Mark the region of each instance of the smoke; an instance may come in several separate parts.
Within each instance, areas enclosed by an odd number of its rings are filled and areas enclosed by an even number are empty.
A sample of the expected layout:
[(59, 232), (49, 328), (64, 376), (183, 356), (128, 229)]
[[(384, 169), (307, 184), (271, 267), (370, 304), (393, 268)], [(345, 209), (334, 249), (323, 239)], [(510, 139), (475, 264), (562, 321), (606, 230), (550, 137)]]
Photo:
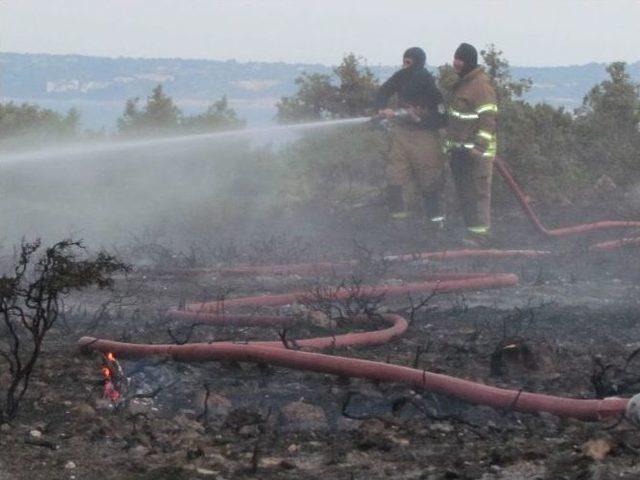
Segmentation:
[(628, 200), (630, 206), (634, 209), (640, 211), (640, 184), (636, 184), (628, 190), (626, 196)]
[(4, 243), (15, 243), (23, 237), (55, 240), (64, 237), (82, 238), (91, 245), (107, 247), (144, 236), (157, 241), (164, 238), (176, 239), (186, 245), (194, 241), (213, 241), (211, 237), (230, 238), (264, 230), (284, 217), (287, 212), (282, 196), (289, 169), (274, 154), (274, 146), (294, 140), (297, 132), (348, 124), (362, 123), (366, 118), (343, 120), (146, 140), (61, 146), (0, 156), (2, 201), (0, 207), (0, 220), (8, 227), (4, 233)]

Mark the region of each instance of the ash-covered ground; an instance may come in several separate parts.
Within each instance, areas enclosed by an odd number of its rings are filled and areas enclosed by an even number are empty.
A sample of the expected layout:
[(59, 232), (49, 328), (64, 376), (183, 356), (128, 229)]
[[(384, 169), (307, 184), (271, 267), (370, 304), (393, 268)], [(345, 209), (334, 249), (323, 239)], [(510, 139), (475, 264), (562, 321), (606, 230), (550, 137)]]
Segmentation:
[[(631, 249), (599, 254), (586, 252), (588, 243), (610, 235), (550, 242), (540, 240), (517, 211), (498, 212), (495, 243), (498, 247), (552, 249), (558, 255), (538, 260), (482, 260), (389, 265), (379, 261), (379, 255), (454, 248), (458, 232), (454, 227), (437, 239), (427, 236), (418, 222), (392, 225), (376, 210), (359, 212), (317, 227), (316, 233), (296, 237), (295, 230), (254, 239), (204, 243), (178, 252), (156, 242), (140, 242), (120, 248), (122, 257), (138, 266), (127, 278), (119, 278), (113, 293), (87, 292), (68, 298), (65, 315), (52, 331), (18, 419), (0, 427), (0, 479), (240, 479), (244, 478), (407, 479), (640, 479), (640, 434), (636, 427), (620, 419), (595, 423), (482, 407), (400, 385), (376, 383), (260, 365), (212, 362), (200, 364), (177, 363), (165, 358), (120, 362), (130, 382), (125, 401), (116, 405), (103, 397), (102, 356), (77, 352), (75, 343), (83, 334), (133, 342), (172, 343), (230, 340), (279, 339), (279, 328), (197, 326), (168, 319), (166, 310), (188, 302), (299, 290), (317, 284), (406, 282), (435, 271), (513, 272), (521, 278), (519, 287), (436, 296), (420, 306), (422, 298), (381, 299), (376, 311), (399, 312), (411, 321), (407, 334), (390, 344), (363, 349), (341, 349), (330, 353), (415, 367), (508, 388), (580, 398), (632, 395), (640, 391), (640, 254)], [(358, 270), (333, 272), (322, 279), (291, 276), (225, 277), (216, 274), (216, 267), (241, 263), (282, 263), (359, 257), (365, 259)], [(300, 320), (286, 332), (289, 339), (381, 328), (375, 317), (365, 322), (307, 312), (295, 305), (278, 313), (298, 313)], [(597, 213), (592, 207), (581, 213), (558, 210), (550, 221), (562, 225), (590, 219), (611, 218), (611, 209)], [(176, 273), (176, 269), (212, 267), (199, 275)], [(619, 211), (612, 214), (630, 216), (639, 212)]]

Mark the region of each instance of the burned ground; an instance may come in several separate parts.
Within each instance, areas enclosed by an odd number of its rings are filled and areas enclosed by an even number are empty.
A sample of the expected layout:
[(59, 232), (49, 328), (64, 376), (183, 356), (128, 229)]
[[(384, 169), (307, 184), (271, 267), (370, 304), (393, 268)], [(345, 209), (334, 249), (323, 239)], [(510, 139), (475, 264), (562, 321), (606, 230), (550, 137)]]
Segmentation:
[[(89, 292), (69, 298), (65, 315), (51, 335), (21, 413), (16, 421), (0, 426), (0, 479), (169, 479), (230, 478), (445, 479), (575, 479), (640, 478), (638, 429), (624, 420), (593, 423), (470, 405), (448, 397), (393, 384), (381, 384), (261, 365), (212, 362), (188, 365), (163, 358), (120, 362), (130, 382), (126, 401), (118, 406), (103, 397), (102, 357), (78, 352), (74, 343), (83, 334), (136, 342), (237, 341), (281, 338), (285, 332), (278, 328), (196, 326), (167, 318), (167, 309), (192, 301), (291, 291), (321, 283), (352, 281), (353, 272), (333, 272), (324, 279), (290, 276), (221, 277), (208, 270), (197, 275), (176, 273), (175, 269), (247, 262), (277, 263), (353, 257), (355, 251), (370, 260), (355, 276), (365, 282), (400, 282), (419, 278), (426, 270), (497, 271), (518, 273), (521, 285), (507, 289), (435, 296), (419, 309), (420, 297), (381, 301), (380, 309), (403, 314), (412, 322), (407, 334), (388, 345), (363, 349), (340, 349), (332, 353), (416, 367), (507, 388), (583, 398), (636, 394), (640, 389), (640, 281), (640, 261), (635, 250), (588, 255), (586, 239), (541, 244), (516, 212), (499, 214), (498, 241), (504, 247), (552, 248), (562, 254), (545, 260), (493, 260), (387, 265), (376, 260), (378, 253), (405, 253), (451, 247), (454, 231), (435, 241), (424, 240), (418, 225), (396, 227), (375, 222), (364, 212), (338, 221), (323, 239), (282, 235), (238, 245), (222, 243), (182, 253), (140, 243), (127, 250), (141, 267), (126, 279), (121, 277), (112, 296)], [(382, 324), (375, 317), (366, 323), (319, 314), (303, 315), (303, 309), (293, 306), (279, 312), (297, 314), (300, 320), (285, 331), (288, 339), (379, 328)], [(557, 223), (570, 223), (559, 212)], [(359, 235), (344, 234), (347, 225)]]

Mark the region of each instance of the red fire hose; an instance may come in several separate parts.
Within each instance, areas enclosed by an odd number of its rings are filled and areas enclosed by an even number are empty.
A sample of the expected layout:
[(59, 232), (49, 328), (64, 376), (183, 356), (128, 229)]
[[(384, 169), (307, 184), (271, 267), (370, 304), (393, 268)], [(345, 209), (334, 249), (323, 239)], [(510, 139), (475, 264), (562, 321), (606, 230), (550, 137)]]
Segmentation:
[[(440, 273), (427, 276), (426, 281), (409, 283), (398, 285), (364, 286), (359, 293), (363, 296), (381, 296), (390, 297), (418, 293), (445, 293), (464, 290), (479, 290), (489, 288), (497, 288), (516, 285), (519, 279), (515, 274), (495, 273)], [(300, 291), (285, 294), (265, 295), (232, 299), (226, 299), (223, 304), (225, 308), (276, 306), (291, 304), (308, 296), (308, 292)], [(222, 302), (213, 301), (187, 305), (185, 310), (171, 310), (170, 315), (176, 318), (191, 318), (193, 314), (205, 319), (206, 314), (213, 314), (216, 318)], [(333, 300), (343, 300), (353, 294), (348, 288), (338, 288), (332, 295)]]
[(619, 249), (627, 247), (631, 247), (640, 246), (640, 237), (635, 238), (623, 238), (621, 239), (602, 242), (595, 244), (590, 247), (590, 250), (597, 251), (610, 251)]
[[(79, 347), (107, 353), (111, 352), (123, 358), (135, 358), (156, 355), (166, 355), (180, 361), (234, 360), (266, 363), (297, 369), (373, 380), (405, 383), (416, 389), (423, 389), (452, 396), (468, 402), (524, 412), (544, 411), (563, 417), (571, 417), (586, 420), (598, 420), (622, 414), (628, 408), (632, 410), (632, 418), (640, 417), (640, 401), (617, 398), (595, 399), (575, 399), (497, 388), (441, 374), (378, 362), (328, 355), (300, 350), (319, 350), (336, 347), (384, 344), (403, 334), (407, 328), (407, 321), (399, 315), (387, 314), (381, 317), (393, 326), (383, 330), (291, 341), (293, 349), (281, 342), (254, 342), (247, 344), (235, 344), (231, 342), (201, 343), (182, 345), (145, 345), (124, 343), (85, 337), (79, 340)], [(277, 316), (254, 316), (226, 313), (225, 308), (231, 308), (287, 305), (304, 299), (306, 291), (231, 299), (220, 302), (206, 302), (188, 305), (185, 309), (172, 309), (169, 313), (171, 317), (220, 324), (265, 325), (282, 324), (293, 320)], [(439, 292), (493, 288), (515, 285), (518, 277), (510, 274), (450, 274), (433, 275), (422, 282), (407, 283), (403, 285), (369, 286), (362, 289), (360, 294), (375, 296), (384, 295), (388, 297), (414, 293)], [(624, 221), (606, 221), (547, 230), (532, 208), (504, 162), (497, 157), (495, 165), (515, 195), (525, 213), (540, 233), (548, 237), (556, 237), (614, 228), (640, 228), (640, 222)], [(501, 258), (512, 257), (535, 257), (551, 255), (548, 251), (524, 250), (455, 250), (444, 252), (428, 252), (415, 255), (393, 255), (382, 258), (387, 261), (440, 260), (469, 257)], [(223, 274), (272, 274), (308, 273), (355, 266), (357, 261), (263, 266), (243, 265), (218, 271)], [(640, 245), (640, 237), (605, 242), (591, 246), (593, 250), (611, 250), (629, 245)], [(346, 289), (337, 289), (332, 298), (339, 301), (352, 294)]]
[[(430, 260), (449, 260), (467, 258), (492, 258), (496, 259), (511, 258), (532, 258), (552, 255), (550, 251), (530, 250), (469, 249), (460, 249), (435, 252), (422, 252), (414, 254), (389, 255), (382, 257), (382, 261), (393, 263)], [(238, 265), (234, 267), (224, 268), (216, 272), (221, 275), (270, 275), (311, 274), (353, 267), (358, 265), (357, 259), (343, 262), (326, 262), (273, 265)]]
[(560, 237), (600, 230), (632, 228), (640, 228), (640, 221), (603, 221), (592, 223), (552, 229), (547, 229), (529, 203), (526, 196), (519, 185), (515, 180), (507, 164), (501, 158), (495, 157), (495, 167), (504, 179), (509, 187), (516, 197), (523, 211), (538, 231), (546, 237)]
[[(231, 342), (201, 343), (182, 345), (145, 345), (116, 342), (83, 336), (79, 342), (81, 348), (114, 353), (117, 357), (132, 358), (162, 355), (181, 361), (200, 361), (230, 359), (241, 361), (261, 362), (291, 368), (365, 379), (405, 383), (411, 387), (454, 396), (468, 402), (524, 412), (545, 411), (556, 415), (589, 420), (597, 420), (617, 415), (625, 411), (628, 400), (619, 398), (597, 399), (571, 399), (492, 387), (457, 378), (410, 368), (371, 361), (320, 354), (286, 348), (283, 342), (253, 342), (249, 344), (235, 344)], [(390, 296), (411, 293), (444, 292), (515, 285), (518, 277), (510, 274), (444, 274), (425, 281), (397, 286), (382, 286), (368, 287), (367, 293), (373, 295), (383, 294)], [(403, 334), (407, 327), (407, 321), (398, 315), (383, 315), (383, 319), (393, 324), (390, 328), (373, 332), (353, 333), (290, 342), (297, 349), (319, 350), (333, 347), (373, 345), (385, 343)], [(248, 319), (252, 325), (282, 323), (281, 317), (253, 317), (223, 314), (219, 301), (189, 305), (185, 310), (171, 310), (171, 317), (225, 324), (243, 322)], [(279, 295), (238, 298), (224, 301), (224, 307), (241, 307), (263, 305), (276, 306), (291, 303), (301, 298), (305, 294), (292, 293)], [(340, 299), (349, 292), (339, 290), (336, 296)]]
[(200, 343), (185, 345), (138, 345), (84, 337), (79, 340), (80, 346), (103, 352), (112, 352), (117, 356), (128, 358), (144, 357), (152, 355), (165, 355), (179, 361), (195, 361), (230, 360), (265, 363), (289, 368), (378, 381), (403, 383), (415, 388), (453, 396), (467, 402), (523, 412), (534, 412), (545, 411), (561, 417), (570, 417), (585, 420), (600, 420), (613, 417), (625, 412), (629, 400), (621, 398), (591, 399), (572, 399), (493, 387), (449, 376), (401, 366), (372, 361), (285, 349), (282, 344), (268, 346), (231, 344), (224, 342), (217, 344)]

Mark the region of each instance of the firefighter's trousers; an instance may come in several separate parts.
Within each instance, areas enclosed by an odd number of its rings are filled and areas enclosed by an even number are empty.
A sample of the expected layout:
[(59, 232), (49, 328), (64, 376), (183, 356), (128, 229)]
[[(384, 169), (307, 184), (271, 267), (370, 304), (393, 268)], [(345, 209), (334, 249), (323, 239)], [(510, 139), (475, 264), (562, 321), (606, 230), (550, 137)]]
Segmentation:
[(451, 152), (451, 159), (450, 166), (457, 193), (461, 206), (466, 226), (470, 228), (490, 229), (491, 225), (491, 192), (493, 168), (493, 157), (479, 157), (464, 149), (456, 149)]
[(386, 170), (389, 185), (402, 187), (402, 191), (405, 203), (411, 210), (423, 210), (422, 202), (425, 196), (438, 197), (443, 188), (446, 159), (442, 153), (440, 136), (438, 132), (429, 130), (400, 126), (394, 126), (391, 131), (392, 138), (391, 149)]

